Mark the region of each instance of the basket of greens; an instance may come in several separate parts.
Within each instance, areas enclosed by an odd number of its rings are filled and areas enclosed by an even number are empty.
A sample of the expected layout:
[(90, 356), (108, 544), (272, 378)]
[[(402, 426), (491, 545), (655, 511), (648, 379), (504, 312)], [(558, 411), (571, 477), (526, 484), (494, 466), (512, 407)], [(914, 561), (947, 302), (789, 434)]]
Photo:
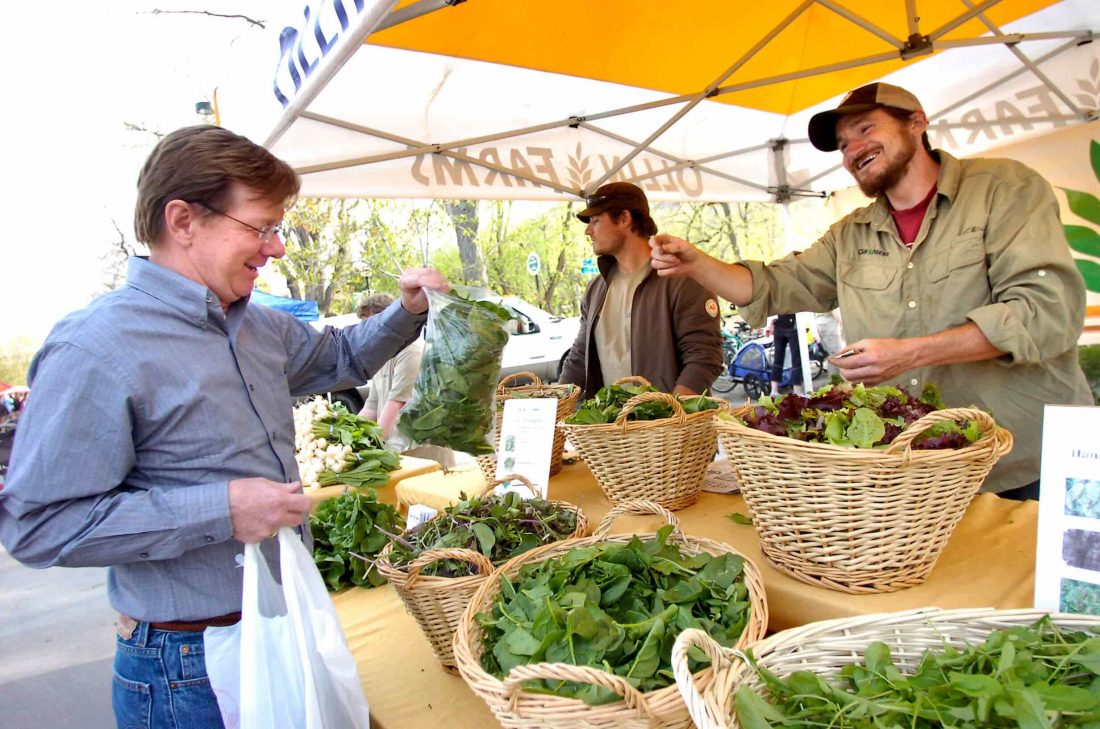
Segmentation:
[[(648, 727), (689, 727), (691, 719), (676, 687), (671, 665), (671, 647), (678, 632), (696, 627), (725, 647), (741, 648), (763, 637), (768, 618), (762, 578), (753, 564), (727, 544), (683, 534), (673, 513), (651, 502), (621, 503), (610, 510), (592, 537), (567, 540), (532, 550), (505, 563), (474, 595), (456, 631), (454, 649), (459, 671), (504, 727)], [(619, 514), (658, 513), (668, 523), (655, 533), (610, 535), (612, 523)], [(710, 683), (710, 671), (703, 660), (691, 667), (702, 686)]]
[[(495, 566), (517, 555), (549, 543), (588, 534), (588, 523), (581, 509), (568, 503), (541, 499), (529, 481), (521, 476), (513, 475), (489, 483), (480, 495), (466, 499), (396, 537), (382, 552), (377, 564), (379, 572), (391, 583), (429, 641), (436, 657), (445, 668), (452, 670), (455, 666), (452, 645), (455, 627), (471, 596), (488, 578)], [(526, 499), (513, 490), (501, 495), (491, 495), (497, 485), (513, 480), (521, 481), (536, 497)]]
[[(778, 633), (742, 651), (729, 651), (698, 630), (685, 631), (677, 639), (672, 652), (676, 680), (696, 726), (702, 729), (830, 726), (839, 729), (898, 727), (929, 729), (937, 727), (1096, 727), (1100, 720), (1100, 616), (1050, 613), (1034, 610), (948, 610), (922, 609), (818, 622)], [(704, 687), (690, 674), (689, 657), (700, 651), (712, 660), (713, 681)]]
[[(536, 375), (530, 372), (521, 372), (504, 377), (496, 388), (496, 433), (497, 443), (496, 452), (500, 452), (500, 436), (504, 404), (508, 399), (535, 398), (553, 398), (557, 400), (557, 423), (568, 417), (575, 411), (581, 392), (578, 386), (571, 384), (556, 385), (546, 384)], [(550, 475), (554, 475), (561, 471), (565, 438), (565, 434), (560, 428), (556, 428), (553, 440), (551, 455)], [(523, 380), (530, 380), (530, 384), (513, 384)]]
[(777, 568), (807, 583), (853, 593), (888, 592), (913, 586), (926, 580), (950, 536), (993, 464), (1012, 449), (1012, 435), (997, 426), (988, 414), (975, 408), (944, 408), (934, 388), (928, 387), (919, 399), (896, 387), (827, 386), (810, 396), (762, 397), (759, 405), (742, 407), (717, 419), (717, 433), (753, 516), (763, 554)]
[(620, 380), (599, 390), (594, 397), (584, 402), (576, 414), (564, 420), (559, 427), (581, 454), (606, 496), (613, 504), (628, 500), (649, 500), (673, 510), (690, 506), (698, 499), (707, 466), (713, 461), (717, 445), (714, 416), (728, 407), (724, 401), (704, 396), (684, 397), (658, 392), (644, 378), (632, 377)]

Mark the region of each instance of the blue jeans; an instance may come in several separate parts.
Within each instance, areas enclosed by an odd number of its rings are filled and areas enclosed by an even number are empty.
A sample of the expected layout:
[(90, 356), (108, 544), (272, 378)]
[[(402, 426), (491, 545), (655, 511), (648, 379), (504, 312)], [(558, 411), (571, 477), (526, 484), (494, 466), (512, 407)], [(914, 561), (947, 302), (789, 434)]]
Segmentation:
[(180, 632), (151, 629), (147, 622), (139, 622), (128, 640), (118, 635), (114, 665), (112, 700), (118, 729), (221, 729), (223, 725), (217, 701), (207, 676), (203, 636), (203, 632)]

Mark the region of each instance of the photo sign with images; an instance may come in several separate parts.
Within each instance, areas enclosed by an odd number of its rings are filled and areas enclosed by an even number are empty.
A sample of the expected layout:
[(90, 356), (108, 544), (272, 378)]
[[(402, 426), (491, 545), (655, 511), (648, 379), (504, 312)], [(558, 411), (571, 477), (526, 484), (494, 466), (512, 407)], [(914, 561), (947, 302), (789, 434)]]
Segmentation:
[[(553, 398), (512, 398), (505, 401), (497, 456), (496, 477), (503, 478), (512, 474), (524, 475), (539, 491), (541, 498), (547, 497), (552, 448), (557, 416), (558, 399)], [(496, 491), (515, 490), (525, 497), (532, 496), (522, 483), (516, 482), (498, 487)]]
[(1095, 436), (1100, 430), (1100, 407), (1048, 406), (1044, 410), (1041, 477), (1035, 581), (1035, 608), (1100, 615), (1100, 440)]

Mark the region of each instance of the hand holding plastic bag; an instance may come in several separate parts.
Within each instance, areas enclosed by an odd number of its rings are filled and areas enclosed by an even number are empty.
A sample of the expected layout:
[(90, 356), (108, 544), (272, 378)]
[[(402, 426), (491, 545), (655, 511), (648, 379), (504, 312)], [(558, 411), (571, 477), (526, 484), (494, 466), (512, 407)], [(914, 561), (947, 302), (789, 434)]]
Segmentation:
[(494, 397), (501, 366), (501, 356), (508, 339), (507, 324), (511, 315), (504, 307), (490, 301), (468, 299), (458, 295), (427, 290), (429, 304), (423, 358), (412, 398), (402, 410), (397, 426), (400, 433), (410, 439), (413, 445), (434, 445), (481, 456), (494, 452), (488, 437), (495, 422)]
[[(238, 625), (225, 628), (208, 628), (205, 632), (207, 668), (227, 728), (238, 726), (242, 729), (355, 729), (369, 727), (369, 713), (356, 666), (331, 601), (313, 559), (293, 530), (283, 527), (278, 535), (282, 584), (276, 583), (258, 544), (245, 544), (242, 619)], [(234, 676), (233, 663), (239, 670)]]

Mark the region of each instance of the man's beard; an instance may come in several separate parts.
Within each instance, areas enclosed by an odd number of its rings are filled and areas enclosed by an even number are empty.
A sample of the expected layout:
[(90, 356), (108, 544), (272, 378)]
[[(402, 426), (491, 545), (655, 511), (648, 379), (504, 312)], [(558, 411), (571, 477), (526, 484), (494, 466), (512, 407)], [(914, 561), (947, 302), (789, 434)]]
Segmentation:
[(913, 139), (907, 135), (902, 135), (900, 148), (892, 159), (887, 160), (887, 166), (878, 176), (856, 181), (861, 191), (867, 197), (874, 198), (892, 188), (902, 180), (907, 172), (909, 164), (916, 152), (916, 145)]

